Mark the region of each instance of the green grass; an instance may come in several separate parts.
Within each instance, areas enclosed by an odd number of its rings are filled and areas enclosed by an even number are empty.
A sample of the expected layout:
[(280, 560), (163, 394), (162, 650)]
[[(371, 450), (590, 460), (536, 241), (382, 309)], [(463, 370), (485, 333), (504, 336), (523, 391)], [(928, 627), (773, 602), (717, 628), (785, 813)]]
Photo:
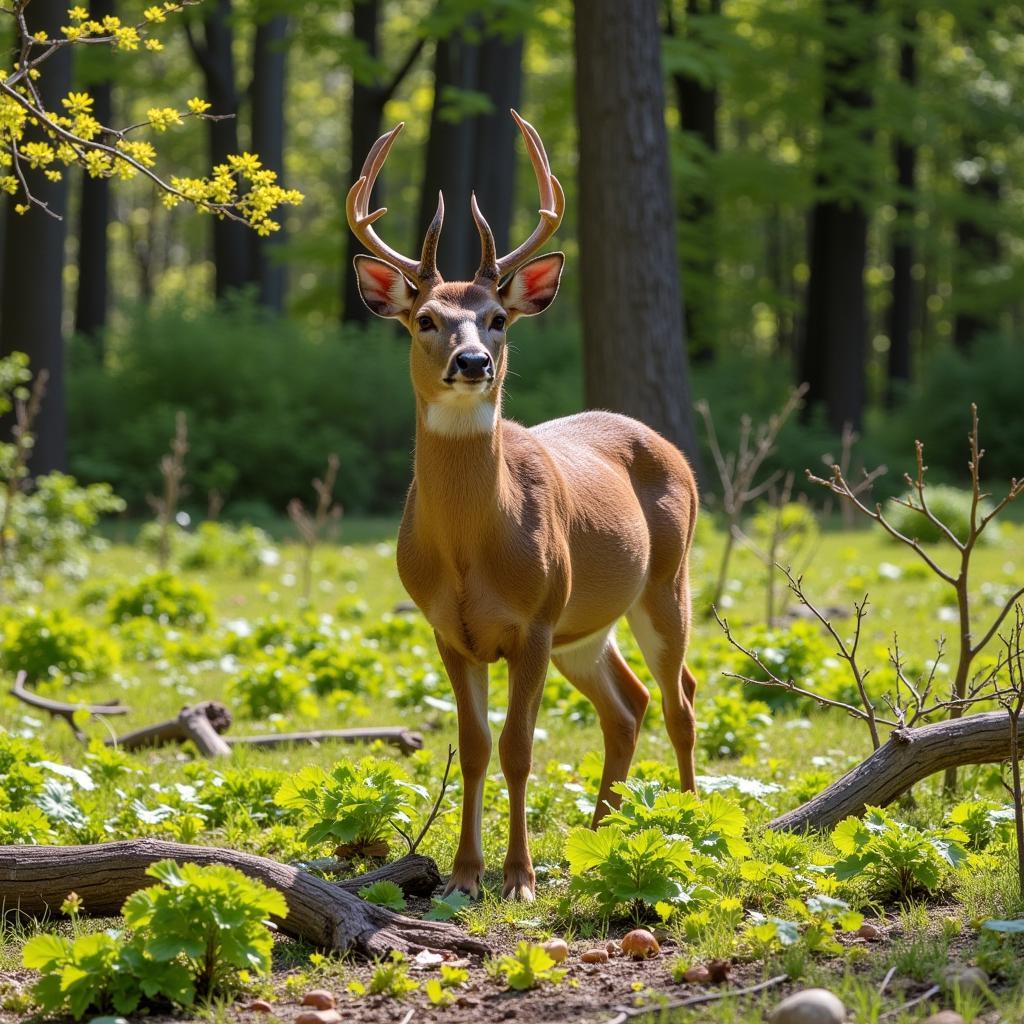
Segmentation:
[[(354, 691), (319, 698), (311, 715), (285, 714), (271, 721), (236, 719), (232, 733), (392, 724), (423, 729), (427, 749), (408, 764), (418, 779), (435, 792), (448, 745), (457, 743), (456, 719), (429, 629), (418, 617), (403, 631), (372, 642), (366, 639), (405, 597), (394, 564), (394, 522), (344, 522), (342, 541), (317, 550), (310, 607), (299, 598), (302, 549), (285, 541), (279, 561), (250, 577), (228, 570), (183, 574), (211, 592), (215, 621), (201, 633), (154, 628), (164, 648), (158, 656), (135, 659), (125, 649), (114, 679), (50, 689), (63, 698), (125, 701), (132, 713), (107, 722), (120, 733), (174, 715), (185, 702), (201, 699), (231, 700), (230, 682), (242, 666), (261, 659), (258, 651), (231, 655), (244, 626), (275, 615), (293, 624), (303, 615), (330, 616), (351, 650), (376, 650)], [(536, 905), (510, 904), (499, 899), (507, 801), (494, 749), (485, 796), (486, 894), (461, 919), (471, 932), (511, 939), (560, 935), (583, 942), (621, 933), (622, 923), (589, 916), (585, 906), (567, 907), (563, 843), (568, 830), (589, 820), (584, 800), (594, 798), (593, 754), (603, 747), (595, 718), (552, 669), (536, 740), (529, 806), (533, 855), (540, 881)], [(884, 912), (897, 938), (875, 946), (851, 946), (849, 956), (822, 961), (793, 950), (774, 964), (744, 968), (760, 972), (782, 968), (839, 991), (864, 1022), (899, 1003), (899, 996), (876, 997), (879, 981), (893, 964), (904, 983), (932, 979), (948, 956), (970, 962), (978, 940), (970, 924), (988, 916), (1015, 916), (1024, 911), (1009, 858), (956, 876), (939, 902)], [(861, 641), (862, 662), (879, 693), (892, 685), (886, 653), (895, 632), (910, 665), (927, 665), (941, 634), (954, 641), (952, 592), (926, 572), (914, 554), (870, 532), (826, 531), (806, 571), (805, 590), (820, 605), (846, 609), (869, 593), (871, 601)], [(777, 710), (758, 743), (742, 757), (714, 759), (698, 754), (698, 774), (738, 774), (780, 786), (763, 806), (750, 801), (747, 814), (757, 822), (795, 805), (824, 780), (836, 777), (871, 751), (867, 731), (840, 711)], [(696, 715), (705, 717), (714, 696), (739, 689), (721, 671), (737, 662), (704, 604), (721, 549), (722, 536), (704, 519), (692, 559), (695, 611), (690, 660), (699, 681)], [(83, 585), (52, 579), (41, 592), (15, 604), (72, 609), (129, 648), (130, 633), (106, 623), (102, 600), (82, 606), (83, 594), (97, 598), (124, 581), (154, 568), (154, 557), (121, 540), (95, 558)], [(148, 806), (176, 799), (174, 786), (210, 776), (211, 765), (194, 766), (176, 750), (162, 750), (132, 759), (132, 772), (88, 795), (90, 818), (125, 829), (125, 790), (139, 796), (149, 786)], [(999, 544), (977, 550), (973, 579), (978, 623), (985, 626), (1024, 573), (1024, 527), (1006, 524)], [(735, 556), (723, 609), (739, 640), (761, 625), (764, 611), (764, 567), (742, 548)], [(297, 829), (274, 826), (247, 829), (233, 819), (215, 829), (200, 824), (194, 841), (235, 846), (287, 860), (330, 852), (304, 850)], [(84, 750), (67, 727), (5, 696), (0, 699), (0, 727), (37, 736), (52, 760), (86, 767)], [(360, 753), (349, 748), (328, 745), (278, 751), (235, 750), (230, 767), (288, 772)], [(446, 872), (453, 856), (459, 816), (456, 785), (424, 847)], [(935, 778), (916, 787), (913, 806), (897, 807), (897, 816), (916, 825), (938, 825), (949, 808)], [(675, 766), (656, 699), (643, 729), (636, 761)], [(737, 954), (735, 930), (714, 929), (692, 944), (677, 930), (679, 954), (694, 961)], [(799, 859), (829, 849), (824, 837), (794, 842), (756, 835), (754, 852), (765, 859)], [(742, 1004), (724, 1001), (678, 1019), (754, 1021), (774, 999), (769, 995)], [(982, 767), (962, 772), (963, 799), (975, 793), (1003, 800), (994, 770)], [(30, 929), (10, 926), (0, 935), (0, 968), (13, 970)], [(309, 965), (307, 949), (290, 943), (282, 951), (281, 970), (303, 970), (305, 982), (327, 969)], [(998, 996), (1007, 1016), (1024, 1004), (1022, 971), (1001, 979)], [(504, 668), (492, 670), (491, 707), (496, 732), (507, 702)], [(779, 897), (754, 891), (736, 878), (732, 883), (750, 906), (771, 912)], [(170, 820), (145, 827), (149, 834), (175, 838), (187, 806)], [(619, 641), (645, 681), (654, 689), (623, 623)], [(410, 707), (410, 679), (422, 682), (430, 698)], [(109, 724), (94, 721), (86, 727), (90, 737), (105, 738)], [(672, 988), (664, 967), (652, 986)], [(231, 1019), (228, 1011), (215, 1007), (205, 1019)], [(346, 977), (351, 968), (330, 959), (335, 975)], [(848, 632), (853, 620), (835, 613), (836, 622)], [(366, 606), (361, 618), (352, 617), (355, 600)], [(956, 933), (942, 918), (958, 921)], [(65, 829), (58, 841), (74, 841)], [(110, 535), (127, 538), (121, 526)]]

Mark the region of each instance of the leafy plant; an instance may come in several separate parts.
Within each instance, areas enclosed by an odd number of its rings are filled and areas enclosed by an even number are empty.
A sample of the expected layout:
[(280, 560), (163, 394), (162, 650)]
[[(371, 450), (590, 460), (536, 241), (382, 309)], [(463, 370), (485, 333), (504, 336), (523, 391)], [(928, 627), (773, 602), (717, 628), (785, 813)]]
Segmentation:
[[(968, 490), (940, 484), (931, 484), (926, 492), (929, 510), (949, 528), (959, 541), (965, 542), (970, 532), (972, 493)], [(905, 536), (923, 543), (934, 543), (947, 539), (938, 527), (925, 516), (908, 507), (903, 502), (917, 499), (916, 493), (912, 492), (903, 496), (902, 500), (891, 499), (887, 504), (885, 514), (890, 523)], [(998, 523), (978, 538), (981, 544), (994, 543), (998, 538)], [(978, 507), (978, 518), (988, 515), (992, 510), (989, 502), (982, 500)]]
[(557, 984), (564, 978), (566, 971), (555, 967), (555, 962), (541, 946), (521, 940), (514, 954), (507, 954), (491, 960), (486, 963), (487, 972), (491, 977), (502, 981), (511, 989), (518, 991), (530, 990), (544, 983)]
[(744, 699), (741, 695), (730, 692), (714, 694), (710, 708), (706, 707), (698, 725), (701, 748), (711, 758), (738, 758), (755, 751), (764, 743), (760, 728), (771, 724), (770, 707), (759, 700)]
[(470, 897), (458, 890), (454, 891), (443, 897), (433, 897), (431, 909), (424, 916), (424, 920), (441, 921), (449, 921), (456, 917), (460, 912), (472, 903)]
[(938, 890), (947, 869), (958, 866), (967, 857), (962, 843), (968, 840), (966, 833), (958, 829), (922, 830), (893, 819), (882, 808), (868, 807), (864, 818), (849, 817), (837, 825), (832, 834), (832, 841), (842, 856), (834, 865), (835, 878), (845, 881), (863, 878), (874, 897), (905, 900), (919, 890), (930, 894)]
[(364, 886), (358, 891), (358, 895), (368, 902), (396, 911), (403, 911), (407, 905), (401, 888), (394, 881), (382, 880)]
[(365, 847), (387, 840), (397, 826), (409, 824), (413, 818), (415, 798), (425, 799), (428, 795), (425, 788), (410, 781), (402, 768), (393, 762), (366, 756), (357, 762), (342, 760), (335, 765), (329, 774), (318, 766), (307, 766), (283, 783), (274, 797), (279, 806), (298, 810), (316, 822), (303, 834), (303, 842), (316, 845), (329, 839), (339, 843)]
[(442, 1007), (451, 1005), (456, 998), (452, 990), (464, 985), (469, 980), (469, 972), (464, 968), (456, 967), (443, 963), (440, 967), (440, 977), (431, 979), (425, 984), (425, 993), (432, 1005)]
[(33, 845), (52, 839), (53, 833), (49, 820), (39, 808), (34, 806), (27, 806), (17, 810), (0, 810), (0, 845), (15, 845), (28, 844)]
[(205, 588), (168, 572), (155, 572), (121, 586), (110, 595), (106, 606), (110, 620), (118, 624), (133, 618), (148, 618), (166, 625), (185, 627), (204, 628), (212, 619), (212, 602)]
[(289, 664), (284, 658), (254, 664), (244, 669), (229, 682), (228, 693), (245, 718), (262, 719), (275, 714), (296, 714), (311, 716), (316, 713), (316, 702), (310, 690), (306, 674)]
[(393, 951), (389, 959), (378, 962), (371, 977), (368, 987), (369, 995), (383, 995), (400, 1000), (419, 988), (419, 984), (408, 976), (409, 967), (405, 956), (397, 951)]
[(948, 814), (947, 821), (951, 827), (966, 833), (968, 846), (973, 850), (983, 850), (995, 841), (1005, 841), (1013, 833), (1014, 811), (1012, 806), (989, 800), (980, 799), (958, 803)]
[(0, 666), (10, 671), (24, 670), (31, 679), (41, 680), (52, 678), (70, 682), (87, 683), (109, 678), (119, 660), (118, 647), (111, 638), (84, 620), (61, 609), (49, 610), (28, 607), (22, 611), (6, 610), (0, 618), (2, 641), (0, 648)]
[(863, 915), (851, 910), (846, 902), (819, 894), (804, 900), (793, 898), (786, 900), (784, 905), (793, 919), (769, 917), (755, 912), (751, 913), (747, 934), (762, 951), (774, 946), (787, 947), (800, 941), (809, 953), (841, 954), (844, 948), (834, 937), (836, 930), (854, 931), (863, 923)]

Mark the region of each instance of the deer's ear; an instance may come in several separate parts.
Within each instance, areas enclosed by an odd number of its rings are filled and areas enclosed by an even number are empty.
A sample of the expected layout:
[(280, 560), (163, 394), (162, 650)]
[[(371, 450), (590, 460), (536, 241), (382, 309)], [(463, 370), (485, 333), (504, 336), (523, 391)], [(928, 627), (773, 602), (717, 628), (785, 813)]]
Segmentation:
[(405, 322), (418, 293), (399, 270), (381, 260), (365, 255), (355, 255), (354, 260), (360, 296), (367, 307), (376, 315), (387, 318), (397, 318)]
[(519, 268), (499, 291), (500, 301), (513, 319), (519, 316), (537, 315), (548, 307), (556, 296), (565, 257), (563, 253), (556, 252), (532, 259)]

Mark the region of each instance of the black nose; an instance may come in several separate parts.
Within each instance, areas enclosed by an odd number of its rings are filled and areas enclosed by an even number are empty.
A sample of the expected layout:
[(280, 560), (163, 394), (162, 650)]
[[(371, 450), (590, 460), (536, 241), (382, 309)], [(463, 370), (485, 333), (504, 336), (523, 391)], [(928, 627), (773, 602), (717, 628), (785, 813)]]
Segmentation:
[(471, 379), (480, 379), (489, 373), (492, 365), (490, 355), (486, 351), (468, 350), (457, 354), (455, 360), (456, 367), (464, 377)]

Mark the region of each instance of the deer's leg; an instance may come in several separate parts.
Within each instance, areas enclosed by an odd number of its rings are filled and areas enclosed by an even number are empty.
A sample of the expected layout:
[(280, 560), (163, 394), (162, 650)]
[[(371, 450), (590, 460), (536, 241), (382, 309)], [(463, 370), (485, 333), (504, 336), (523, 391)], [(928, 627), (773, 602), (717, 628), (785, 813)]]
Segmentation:
[(444, 894), (459, 890), (473, 897), (479, 896), (484, 867), (481, 826), (484, 779), (491, 754), (491, 735), (487, 717), (488, 673), (486, 665), (472, 663), (437, 638), (437, 645), (452, 685), (457, 704), (459, 757), (463, 781), (463, 803), (460, 837), (451, 875)]
[(529, 848), (526, 817), (526, 787), (532, 764), (533, 737), (551, 651), (551, 636), (549, 630), (536, 630), (514, 655), (508, 656), (509, 676), (509, 696), (507, 717), (499, 741), (500, 760), (509, 796), (509, 840), (504, 866), (503, 897), (533, 901), (535, 891), (535, 878)]
[(621, 656), (611, 636), (602, 635), (593, 640), (554, 655), (553, 661), (561, 673), (593, 703), (598, 714), (604, 740), (605, 751), (603, 771), (592, 824), (595, 828), (611, 807), (617, 807), (621, 798), (612, 791), (613, 784), (626, 779), (635, 751), (641, 725), (650, 697), (649, 691), (635, 675)]
[(661, 691), (663, 712), (669, 737), (676, 752), (682, 789), (696, 791), (694, 751), (696, 734), (694, 703), (696, 680), (684, 663), (690, 625), (690, 603), (686, 572), (682, 568), (673, 580), (664, 582), (652, 581), (627, 617), (647, 664)]

